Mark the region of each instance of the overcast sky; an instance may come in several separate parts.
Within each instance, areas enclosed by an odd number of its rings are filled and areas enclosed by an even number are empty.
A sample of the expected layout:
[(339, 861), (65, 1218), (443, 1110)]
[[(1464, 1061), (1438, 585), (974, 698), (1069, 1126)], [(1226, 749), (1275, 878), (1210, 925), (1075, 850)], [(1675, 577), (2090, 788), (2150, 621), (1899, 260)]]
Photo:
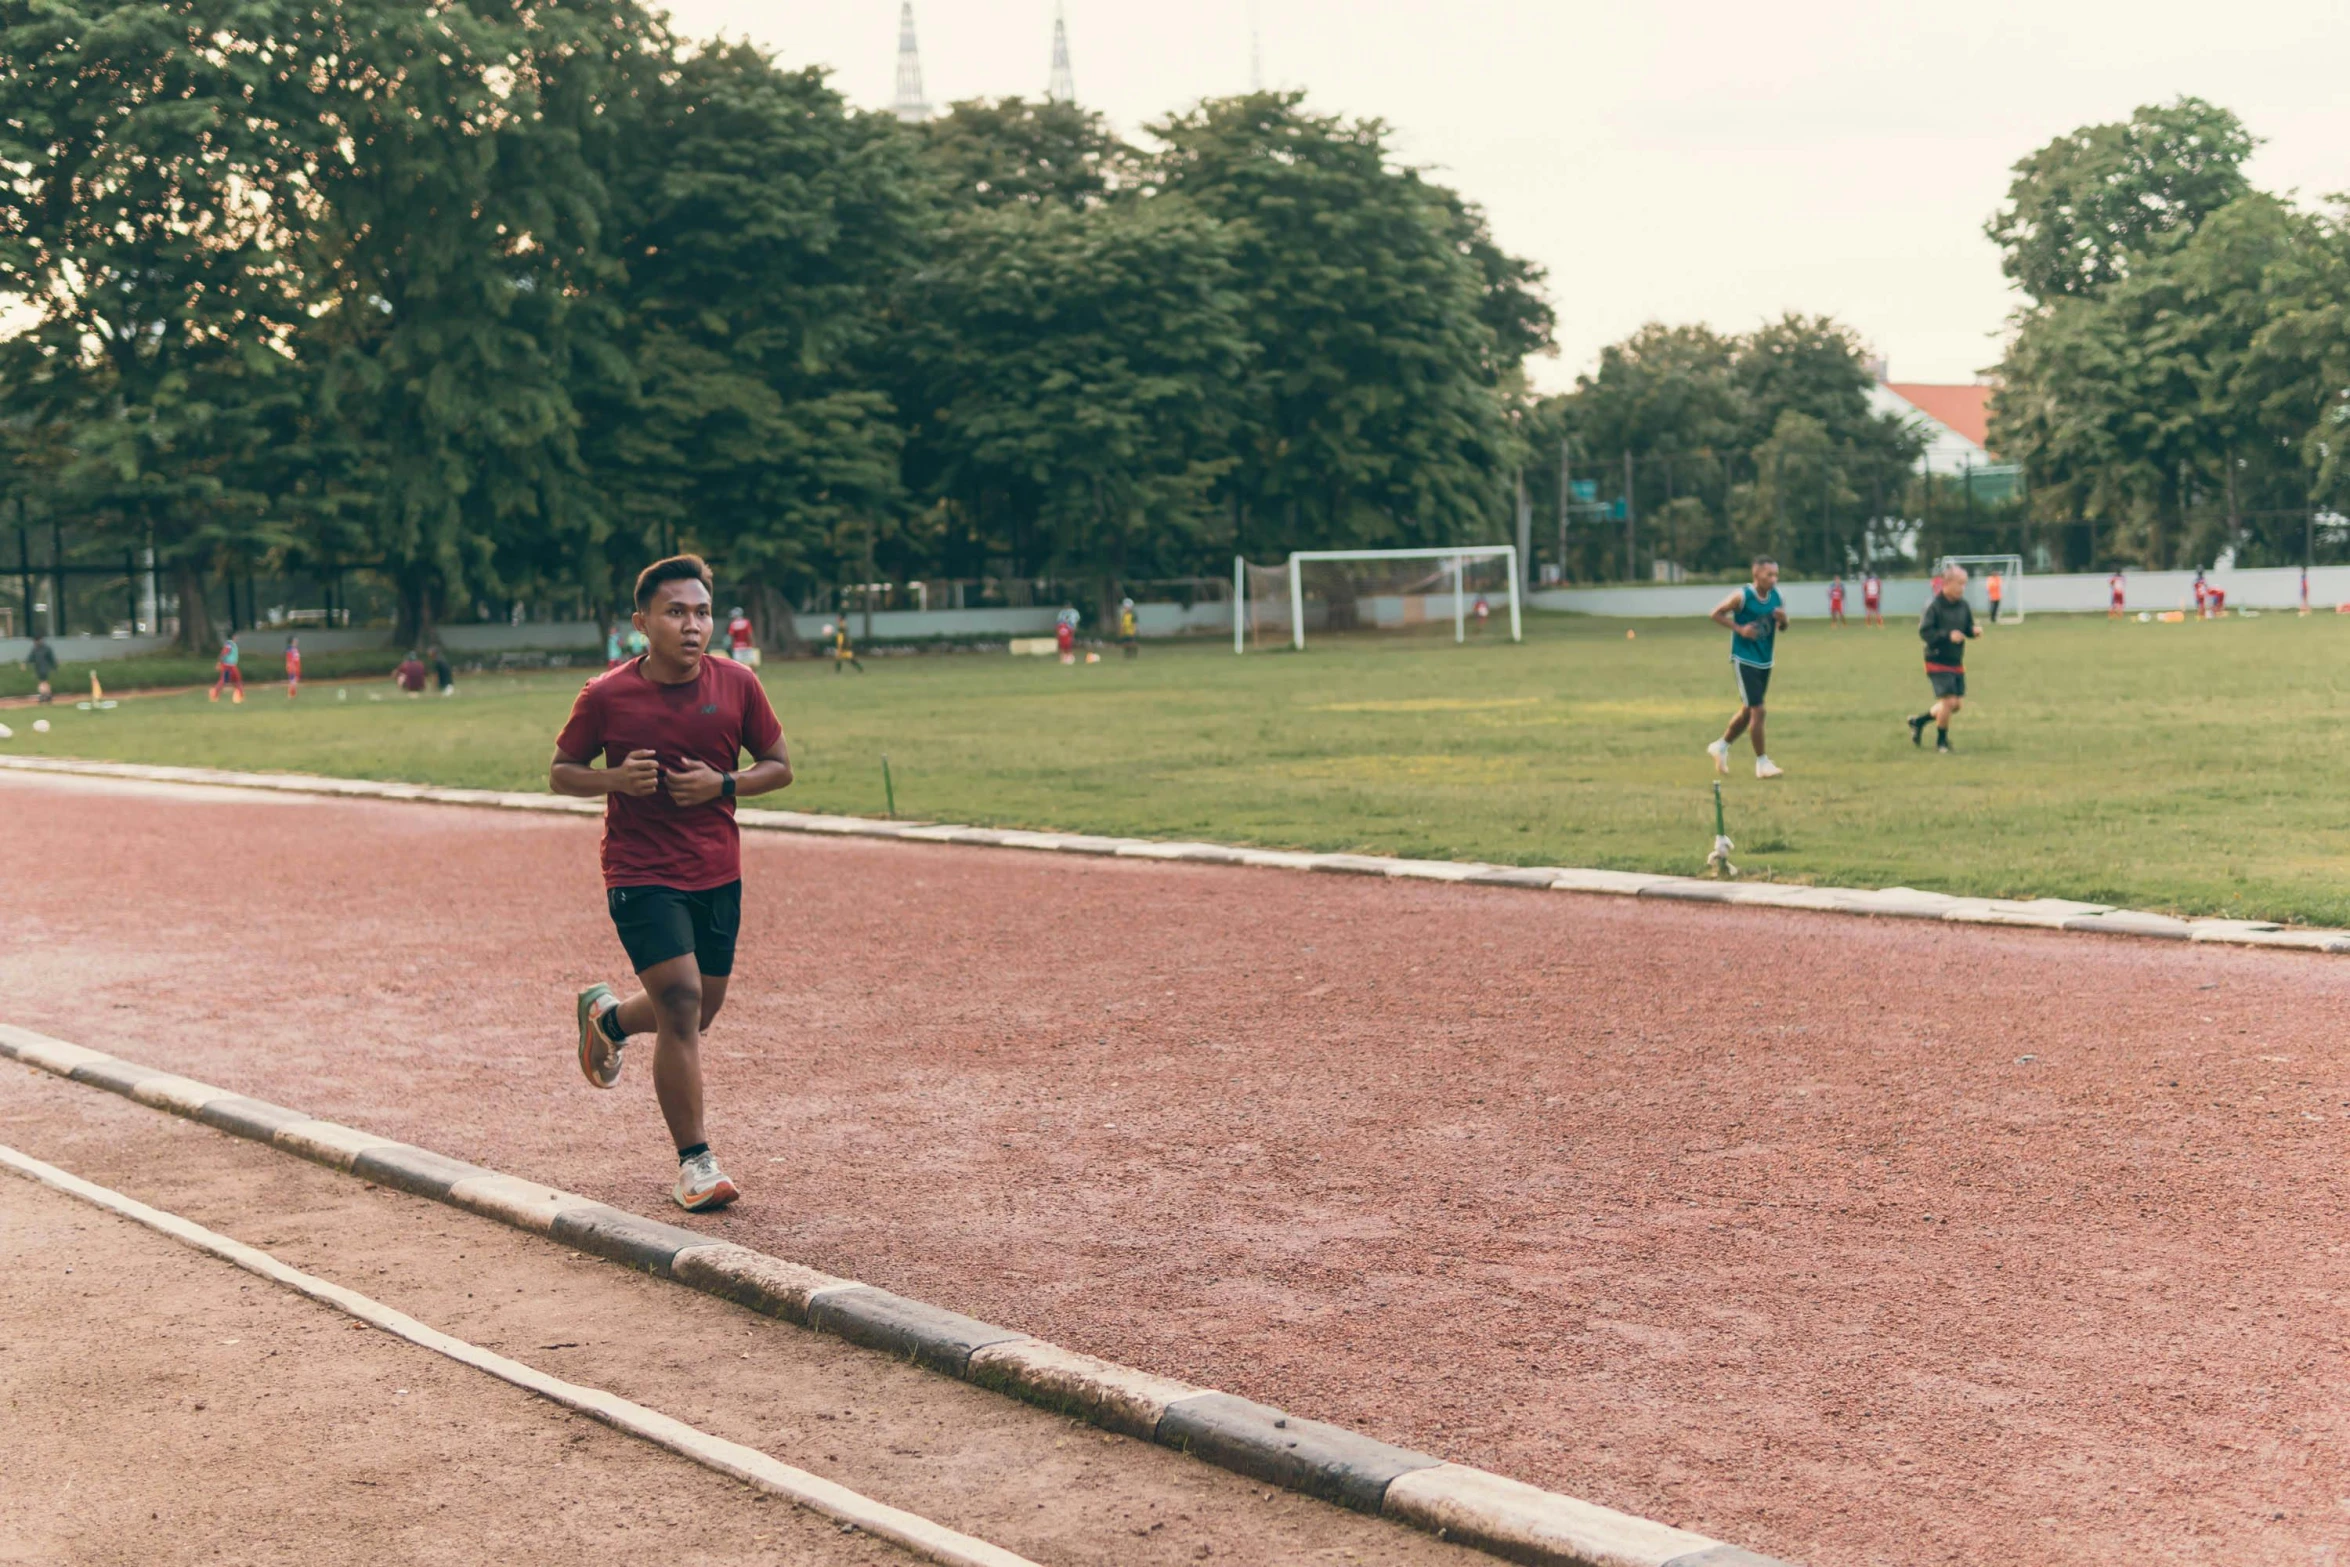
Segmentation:
[[(2315, 198), (2350, 188), (2350, 4), (2342, 0), (1985, 0), (1933, 6), (1877, 0), (1685, 0), (1677, 5), (1547, 4), (1524, 0), (1255, 0), (1266, 84), (1305, 88), (1316, 106), (1389, 121), (1399, 150), (1486, 207), (1502, 244), (1546, 266), (1559, 316), (1559, 358), (1534, 366), (1539, 385), (1564, 387), (1610, 342), (1652, 318), (1740, 329), (1787, 309), (1832, 313), (1858, 328), (1904, 380), (1966, 380), (1991, 362), (2012, 300), (1980, 225), (2003, 196), (2009, 164), (2052, 135), (2187, 92), (2234, 108), (2266, 142), (2252, 167), (2258, 183)], [(1249, 86), (1251, 0), (1068, 0), (1077, 95), (1131, 134), (1167, 109)], [(753, 37), (791, 64), (823, 63), (853, 103), (886, 106), (893, 89), (898, 0), (679, 0), (672, 13), (684, 31)], [(1053, 0), (915, 0), (925, 86), (932, 102), (1044, 90)]]

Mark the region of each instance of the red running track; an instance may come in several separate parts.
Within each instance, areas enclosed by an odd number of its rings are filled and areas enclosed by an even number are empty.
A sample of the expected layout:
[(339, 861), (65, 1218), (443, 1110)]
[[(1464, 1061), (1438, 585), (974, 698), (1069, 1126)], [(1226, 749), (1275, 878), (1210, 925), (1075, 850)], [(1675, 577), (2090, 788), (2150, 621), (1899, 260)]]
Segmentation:
[[(746, 933), (732, 999), (706, 1050), (715, 1142), (748, 1195), (712, 1232), (1054, 1339), (1823, 1567), (1936, 1561), (2312, 1563), (2350, 1543), (2343, 1147), (2350, 1116), (2350, 964), (2325, 957), (1620, 899), (760, 834), (747, 839)], [(595, 877), (595, 825), (471, 811), (7, 778), (0, 788), (8, 941), (0, 950), (0, 1018), (662, 1216), (672, 1168), (641, 1060), (613, 1094), (587, 1089), (572, 1063), (571, 993), (622, 968)]]

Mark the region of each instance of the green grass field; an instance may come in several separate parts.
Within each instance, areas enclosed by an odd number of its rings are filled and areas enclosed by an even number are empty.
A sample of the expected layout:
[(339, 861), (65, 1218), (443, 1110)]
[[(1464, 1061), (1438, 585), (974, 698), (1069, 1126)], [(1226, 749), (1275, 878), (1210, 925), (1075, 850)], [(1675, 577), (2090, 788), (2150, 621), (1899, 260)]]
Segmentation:
[[(1529, 863), (1697, 872), (1711, 839), (1710, 766), (1702, 751), (1734, 705), (1723, 632), (1698, 623), (1623, 622), (1532, 616), (1526, 644), (1371, 636), (1243, 659), (1212, 643), (1157, 648), (1090, 666), (996, 656), (868, 658), (864, 677), (803, 663), (765, 671), (792, 742), (800, 783), (766, 804), (880, 815), (886, 752), (903, 817)], [(1725, 793), (1742, 871), (1778, 879), (2014, 896), (2055, 895), (2177, 911), (2350, 924), (2350, 736), (2342, 722), (2350, 620), (2272, 616), (2184, 626), (2048, 617), (1994, 632), (1968, 654), (1973, 694), (1949, 759), (1912, 749), (1899, 719), (1926, 699), (1914, 633), (1799, 625), (1782, 640), (1771, 709), (1772, 751), (1789, 776), (1759, 784), (1743, 743)], [(389, 683), (306, 689), (298, 705), (261, 686), (241, 708), (191, 695), (130, 698), (110, 713), (53, 708), (54, 732), (32, 736), (29, 708), (0, 712), (17, 732), (6, 751), (534, 789), (581, 673), (471, 677), (455, 700), (369, 700)]]

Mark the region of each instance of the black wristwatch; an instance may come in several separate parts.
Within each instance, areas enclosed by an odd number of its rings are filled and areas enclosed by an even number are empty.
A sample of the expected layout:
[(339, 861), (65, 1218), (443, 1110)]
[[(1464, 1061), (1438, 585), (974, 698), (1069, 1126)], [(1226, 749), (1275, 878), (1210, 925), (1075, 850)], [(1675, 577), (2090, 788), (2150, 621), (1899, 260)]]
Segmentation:
[(721, 792), (723, 797), (731, 799), (736, 797), (737, 790), (736, 783), (736, 775), (732, 772), (728, 772), (723, 775)]

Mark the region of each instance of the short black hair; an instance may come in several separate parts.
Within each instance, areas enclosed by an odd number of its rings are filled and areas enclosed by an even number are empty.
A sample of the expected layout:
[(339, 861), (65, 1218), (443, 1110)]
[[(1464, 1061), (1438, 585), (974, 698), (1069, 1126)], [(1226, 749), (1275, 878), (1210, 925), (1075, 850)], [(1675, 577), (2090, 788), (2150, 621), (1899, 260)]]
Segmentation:
[(1749, 570), (1758, 570), (1765, 566), (1776, 567), (1778, 564), (1774, 558), (1767, 555), (1754, 557)]
[(640, 573), (634, 588), (634, 606), (640, 612), (647, 608), (657, 590), (663, 585), (674, 581), (699, 580), (707, 591), (714, 588), (712, 573), (704, 560), (695, 554), (681, 554), (654, 562)]

